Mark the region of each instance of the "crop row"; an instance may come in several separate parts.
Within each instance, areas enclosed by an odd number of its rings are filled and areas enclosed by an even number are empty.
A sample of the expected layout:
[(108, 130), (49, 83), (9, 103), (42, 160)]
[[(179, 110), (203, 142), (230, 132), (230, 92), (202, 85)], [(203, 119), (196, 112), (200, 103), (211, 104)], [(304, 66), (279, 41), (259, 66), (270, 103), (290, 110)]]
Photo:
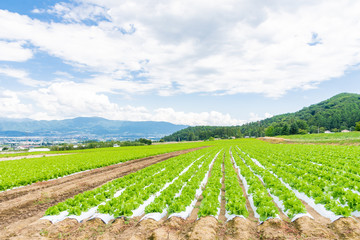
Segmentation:
[(158, 209), (163, 202), (165, 196), (175, 195), (181, 185), (178, 183), (183, 183), (190, 178), (196, 179), (196, 176), (191, 177), (207, 167), (204, 163), (209, 163), (215, 154), (214, 150), (210, 151), (205, 149), (179, 156), (151, 166), (108, 183), (94, 190), (85, 192), (56, 205), (50, 208), (46, 211), (46, 215), (53, 215), (55, 220), (56, 222), (59, 214), (63, 218), (73, 215), (87, 217), (89, 212), (93, 215), (99, 215), (104, 214), (112, 217), (127, 216), (129, 217), (141, 215), (146, 211), (151, 213), (151, 209)]
[(241, 158), (244, 162), (251, 170), (254, 174), (260, 178), (271, 196), (284, 213), (292, 220), (296, 215), (303, 214), (307, 213), (305, 207), (300, 200), (296, 197), (295, 193), (287, 188), (282, 182), (266, 169), (256, 164), (248, 155), (244, 154), (241, 150), (237, 148), (236, 152)]
[(243, 196), (243, 191), (240, 185), (237, 173), (236, 173), (231, 160), (230, 155), (228, 151), (226, 151), (224, 160), (225, 178), (225, 195), (226, 203), (225, 207), (226, 211), (226, 215), (230, 218), (233, 216), (242, 216), (246, 218), (250, 215), (246, 207), (246, 199), (244, 195)]
[(260, 180), (250, 169), (238, 155), (233, 147), (231, 152), (232, 157), (242, 179), (241, 179), (245, 186), (245, 189), (252, 207), (256, 211), (255, 216), (259, 218), (261, 222), (269, 218), (278, 216), (279, 212), (276, 206), (269, 195), (266, 189)]
[(67, 175), (83, 171), (102, 167), (120, 163), (135, 159), (141, 158), (199, 146), (196, 144), (167, 144), (163, 145), (146, 146), (134, 147), (107, 148), (77, 152), (73, 154), (57, 156), (36, 158), (4, 161), (0, 161), (0, 191), (10, 189), (15, 187), (22, 186), (41, 181), (45, 181), (51, 179), (55, 179)]
[[(123, 216), (128, 217), (142, 216), (158, 220), (166, 216), (170, 217), (175, 216), (187, 219), (200, 200), (198, 217), (211, 216), (219, 217), (222, 196), (221, 189), (224, 184), (225, 215), (228, 220), (236, 216), (248, 217), (250, 210), (247, 206), (251, 207), (256, 217), (261, 221), (278, 217), (281, 211), (292, 220), (308, 214), (303, 201), (324, 216), (334, 220), (339, 216), (349, 216), (360, 211), (360, 195), (358, 191), (358, 175), (353, 173), (349, 164), (344, 159), (339, 159), (337, 164), (326, 162), (325, 158), (332, 159), (332, 155), (320, 157), (316, 147), (311, 148), (313, 154), (305, 154), (301, 151), (301, 147), (296, 148), (290, 145), (272, 145), (254, 140), (246, 140), (203, 149), (169, 159), (108, 183), (97, 189), (80, 194), (57, 205), (50, 208), (46, 211), (47, 218), (56, 221), (69, 217), (81, 220), (91, 217), (99, 217), (106, 222), (112, 219)], [(349, 162), (354, 161), (355, 156), (351, 156)], [(321, 146), (318, 151), (325, 155)], [(314, 154), (319, 159), (313, 159)]]
[[(349, 216), (360, 210), (360, 196), (358, 191), (358, 176), (348, 171), (331, 166), (332, 164), (327, 162), (335, 161), (331, 154), (323, 152), (323, 156), (319, 156), (316, 152), (316, 147), (312, 149), (312, 154), (304, 154), (301, 148), (295, 149), (291, 146), (291, 155), (288, 147), (275, 147), (272, 145), (262, 144), (261, 148), (255, 148), (255, 144), (242, 144), (241, 148), (248, 153), (267, 169), (275, 176), (286, 184), (292, 189), (299, 192), (299, 197), (301, 197), (301, 193), (307, 196), (302, 198), (306, 200), (316, 209), (322, 205), (325, 210), (329, 211), (338, 216)], [(340, 164), (345, 161), (342, 159), (335, 159)], [(330, 215), (325, 213), (319, 210), (322, 215)], [(317, 160), (312, 157), (317, 154)], [(327, 216), (334, 219), (337, 216)], [(314, 161), (319, 162), (314, 165)]]

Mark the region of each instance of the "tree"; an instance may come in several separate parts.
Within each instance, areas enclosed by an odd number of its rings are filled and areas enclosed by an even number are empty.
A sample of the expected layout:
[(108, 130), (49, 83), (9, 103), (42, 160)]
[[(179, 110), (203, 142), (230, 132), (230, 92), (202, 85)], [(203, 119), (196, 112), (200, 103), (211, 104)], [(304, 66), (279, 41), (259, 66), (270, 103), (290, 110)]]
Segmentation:
[(268, 126), (270, 127), (266, 128), (265, 133), (266, 136), (274, 136), (274, 127), (272, 126)]
[(290, 134), (297, 134), (299, 130), (299, 128), (296, 122), (295, 122), (291, 124), (290, 129)]
[(275, 127), (274, 128), (273, 134), (275, 135), (275, 136), (283, 134), (282, 133), (282, 127), (278, 126), (277, 126)]
[(195, 136), (194, 132), (189, 132), (187, 139), (189, 141), (194, 141), (195, 140)]
[(316, 126), (311, 126), (310, 129), (310, 133), (318, 133), (318, 127)]
[(356, 122), (355, 129), (355, 131), (360, 131), (360, 121), (358, 122)]
[(307, 131), (309, 128), (307, 122), (303, 120), (297, 120), (296, 123), (299, 129), (302, 129)]
[(308, 133), (307, 130), (301, 129), (300, 128), (298, 134), (302, 134), (303, 135)]
[(289, 135), (290, 132), (289, 125), (285, 123), (282, 129), (282, 133), (280, 134), (285, 135)]
[(140, 143), (148, 144), (146, 145), (151, 145), (152, 143), (152, 141), (147, 139), (141, 138), (138, 140)]

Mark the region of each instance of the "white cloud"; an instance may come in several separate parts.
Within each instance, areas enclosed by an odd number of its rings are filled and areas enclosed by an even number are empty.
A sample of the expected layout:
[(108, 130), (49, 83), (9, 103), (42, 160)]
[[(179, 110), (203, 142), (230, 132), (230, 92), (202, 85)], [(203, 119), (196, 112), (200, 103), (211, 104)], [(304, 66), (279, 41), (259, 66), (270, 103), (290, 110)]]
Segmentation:
[(21, 118), (31, 113), (32, 111), (32, 105), (26, 104), (21, 103), (21, 101), (18, 97), (16, 92), (11, 91), (2, 89), (0, 89), (0, 117), (13, 118)]
[(49, 87), (31, 91), (23, 94), (25, 98), (32, 99), (35, 111), (30, 114), (28, 113), (27, 117), (35, 119), (45, 119), (49, 120), (56, 119), (71, 118), (77, 116), (97, 116), (115, 120), (146, 121), (164, 121), (176, 124), (193, 125), (239, 125), (247, 122), (234, 118), (228, 114), (224, 114), (216, 111), (195, 113), (197, 112), (187, 112), (177, 111), (172, 108), (160, 108), (151, 110), (141, 106), (124, 106), (111, 102), (107, 96), (101, 93), (99, 89), (95, 89), (93, 85), (81, 84), (69, 81), (54, 82)]
[(73, 76), (67, 72), (61, 71), (57, 71), (55, 72), (54, 73), (54, 74), (59, 76), (62, 77), (66, 78), (67, 79), (72, 79), (75, 77)]
[(4, 41), (0, 41), (0, 61), (8, 61), (23, 62), (28, 60), (32, 58), (33, 54), (31, 49), (25, 48), (22, 46), (26, 43), (23, 41), (18, 41), (12, 42)]
[(274, 115), (267, 112), (265, 114), (265, 118), (270, 118), (274, 116)]
[(40, 14), (45, 12), (45, 10), (44, 9), (40, 9), (36, 8), (31, 11), (31, 12), (36, 14)]
[(161, 109), (156, 109), (152, 115), (152, 119), (159, 121), (169, 121), (178, 124), (185, 124), (194, 126), (197, 125), (210, 125), (214, 126), (235, 125), (243, 125), (246, 121), (233, 118), (228, 114), (224, 114), (216, 111), (195, 113), (193, 112), (178, 112), (171, 108), (159, 108)]
[[(360, 63), (360, 23), (358, 15), (360, 1), (287, 1), (279, 0), (267, 1), (235, 0), (213, 1), (164, 1), (112, 0), (76, 0), (69, 3), (58, 3), (47, 9), (33, 9), (34, 14), (52, 14), (63, 19), (59, 21), (43, 21), (0, 9), (0, 61), (25, 61), (35, 57), (34, 50), (47, 53), (74, 67), (75, 71), (88, 72), (91, 76), (72, 82), (73, 76), (61, 71), (54, 73), (60, 77), (45, 82), (32, 79), (31, 73), (14, 67), (0, 67), (0, 74), (13, 78), (27, 86), (40, 87), (27, 93), (26, 97), (36, 102), (33, 117), (53, 119), (77, 116), (101, 116), (112, 119), (145, 120), (160, 120), (193, 125), (234, 125), (244, 123), (228, 114), (217, 112), (183, 112), (170, 108), (149, 109), (133, 106), (122, 106), (109, 100), (108, 93), (135, 96), (139, 94), (155, 94), (163, 96), (178, 94), (211, 94), (218, 95), (244, 93), (256, 93), (276, 98), (294, 89), (313, 89), (321, 82), (343, 75), (345, 71)], [(29, 108), (13, 94), (11, 101), (2, 107), (18, 104), (20, 109)], [(254, 121), (272, 116), (267, 113), (263, 116), (252, 113), (249, 118)]]
[[(62, 17), (66, 23), (44, 22), (4, 10), (0, 10), (0, 38), (30, 42), (41, 50), (60, 58), (76, 67), (87, 69), (109, 79), (108, 85), (121, 83), (125, 87), (120, 89), (131, 94), (141, 92), (155, 92), (160, 95), (199, 93), (221, 94), (254, 93), (264, 94), (271, 97), (278, 97), (293, 89), (310, 89), (316, 87), (319, 83), (341, 75), (350, 67), (360, 62), (359, 21), (356, 9), (360, 9), (360, 1), (304, 1), (298, 2), (268, 1), (260, 3), (256, 1), (237, 1), (233, 0), (221, 1), (124, 1), (120, 3), (115, 0), (86, 0), (73, 3), (58, 3), (47, 11)], [(133, 72), (140, 73), (144, 80), (136, 81)], [(91, 26), (84, 24), (88, 19), (95, 22)]]
[(251, 112), (249, 115), (250, 115), (249, 122), (254, 122), (259, 121), (264, 119), (273, 117), (273, 115), (267, 112), (263, 115), (265, 116), (260, 116), (259, 114)]
[(81, 3), (67, 3), (63, 2), (57, 3), (52, 7), (46, 11), (46, 12), (50, 14), (54, 14), (61, 17), (67, 22), (81, 22), (85, 20), (97, 21), (100, 20), (108, 19), (109, 17), (105, 8), (98, 5), (87, 3), (85, 1)]
[(8, 68), (9, 67), (3, 68), (0, 67), (0, 75), (4, 75), (8, 77), (16, 79), (19, 82), (27, 86), (37, 87), (40, 86), (45, 86), (49, 85), (49, 83), (44, 81), (35, 80), (29, 77), (29, 76), (28, 72), (20, 69)]

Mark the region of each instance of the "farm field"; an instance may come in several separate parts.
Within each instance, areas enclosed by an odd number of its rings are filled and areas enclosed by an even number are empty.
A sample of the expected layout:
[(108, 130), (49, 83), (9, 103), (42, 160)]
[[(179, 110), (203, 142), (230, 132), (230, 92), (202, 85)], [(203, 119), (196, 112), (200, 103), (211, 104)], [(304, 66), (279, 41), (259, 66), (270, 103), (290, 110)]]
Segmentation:
[[(93, 186), (44, 204), (38, 203), (43, 208), (30, 218), (23, 215), (6, 218), (6, 206), (13, 201), (15, 209), (16, 196), (11, 197), (12, 191), (17, 192), (22, 188), (0, 193), (1, 238), (8, 239), (36, 238), (65, 239), (359, 239), (360, 233), (360, 160), (360, 148), (353, 146), (282, 144), (272, 144), (252, 139), (246, 140), (216, 141), (209, 147), (181, 153), (152, 163), (149, 159), (126, 161), (123, 168), (129, 168), (117, 176), (110, 177), (97, 187)], [(137, 161), (145, 165), (141, 167), (130, 166)], [(122, 165), (108, 166), (121, 171)], [(105, 175), (100, 173), (99, 176), (93, 175), (92, 179)], [(136, 170), (127, 172), (131, 167)]]
[(282, 138), (294, 143), (319, 143), (347, 145), (360, 145), (360, 132), (356, 131), (352, 132), (344, 133), (322, 133), (318, 134), (292, 135), (276, 136), (276, 138)]
[[(8, 190), (15, 187), (24, 186), (32, 183), (54, 179), (79, 172), (111, 165), (125, 162), (130, 160), (147, 157), (170, 152), (198, 147), (205, 145), (202, 143), (182, 143), (180, 144), (169, 144), (149, 146), (110, 148), (93, 149), (74, 151), (66, 151), (62, 152), (57, 156), (19, 159), (6, 161), (5, 159), (1, 159), (0, 164), (0, 191)], [(19, 154), (14, 154), (18, 157), (19, 157)]]

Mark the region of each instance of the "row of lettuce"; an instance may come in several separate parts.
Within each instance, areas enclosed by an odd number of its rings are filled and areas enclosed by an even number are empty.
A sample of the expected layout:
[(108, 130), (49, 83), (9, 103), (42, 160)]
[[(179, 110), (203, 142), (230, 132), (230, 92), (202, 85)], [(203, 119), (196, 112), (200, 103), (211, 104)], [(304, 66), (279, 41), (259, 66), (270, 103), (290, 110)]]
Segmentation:
[(189, 206), (196, 196), (200, 194), (197, 190), (205, 182), (212, 166), (220, 153), (220, 149), (214, 148), (212, 149), (203, 149), (178, 156), (156, 164), (108, 183), (97, 189), (85, 192), (63, 202), (51, 207), (46, 211), (46, 215), (54, 215), (56, 220), (56, 215), (65, 216), (80, 216), (88, 211), (92, 211), (94, 216), (98, 215), (102, 216), (105, 215), (116, 218), (122, 216), (132, 217), (139, 216), (145, 213), (157, 213), (162, 214), (165, 210), (168, 214), (185, 212), (187, 206)]
[[(237, 216), (247, 218), (251, 212), (261, 221), (278, 217), (283, 213), (291, 220), (308, 214), (303, 202), (307, 203), (322, 215), (334, 220), (336, 216), (350, 216), (360, 210), (359, 176), (355, 173), (359, 165), (358, 156), (353, 154), (341, 155), (335, 150), (329, 152), (327, 148), (320, 146), (274, 145), (254, 140), (246, 140), (230, 145), (225, 145), (202, 149), (197, 151), (175, 157), (110, 182), (97, 189), (80, 194), (48, 209), (46, 214), (50, 220), (73, 217), (79, 220), (97, 217), (108, 220), (123, 216), (128, 217), (142, 216), (157, 219), (175, 216), (187, 219), (193, 212), (197, 213), (197, 217), (212, 216), (219, 217), (222, 201), (225, 201), (225, 215), (228, 220)], [(193, 211), (202, 195), (198, 211)]]
[[(231, 147), (205, 149), (179, 156), (157, 164), (108, 183), (100, 188), (80, 194), (48, 209), (45, 215), (55, 215), (53, 219), (57, 219), (56, 215), (61, 215), (63, 219), (67, 217), (83, 216), (88, 217), (106, 217), (102, 220), (124, 216), (131, 217), (144, 215), (159, 219), (165, 216), (175, 216), (188, 218), (192, 212), (200, 196), (203, 197), (199, 206), (198, 217), (211, 216), (219, 217), (222, 198), (221, 194), (222, 182), (225, 187), (225, 203), (226, 215), (229, 219), (235, 216), (248, 217), (249, 212), (241, 185), (240, 177), (245, 185), (246, 192), (257, 217), (262, 221), (279, 215), (279, 211), (269, 195), (264, 184), (246, 163), (245, 158), (241, 156), (241, 152), (236, 146)], [(304, 207), (291, 191), (283, 187), (281, 182), (277, 182), (273, 179), (269, 179), (265, 183), (268, 188), (273, 190), (280, 199), (285, 198), (285, 210), (289, 217), (306, 212)], [(85, 213), (92, 212), (91, 216)], [(288, 200), (286, 196), (292, 196)]]
[(246, 149), (246, 153), (258, 160), (259, 165), (261, 165), (284, 183), (301, 197), (316, 209), (319, 205), (324, 207), (329, 213), (321, 214), (326, 216), (332, 213), (338, 216), (346, 216), (357, 215), (360, 210), (360, 178), (359, 173), (360, 167), (359, 154), (359, 150), (353, 147), (345, 147), (290, 145), (272, 145), (260, 142), (255, 145), (248, 142), (241, 145), (241, 149)]
[(203, 143), (184, 143), (180, 144), (168, 144), (148, 146), (111, 148), (108, 148), (85, 150), (70, 153), (67, 155), (62, 155), (49, 157), (29, 158), (14, 160), (7, 160), (0, 161), (0, 191), (2, 191), (16, 187), (23, 186), (38, 182), (57, 178), (83, 171), (102, 167), (124, 162), (135, 159), (181, 150), (198, 147), (203, 145)]

